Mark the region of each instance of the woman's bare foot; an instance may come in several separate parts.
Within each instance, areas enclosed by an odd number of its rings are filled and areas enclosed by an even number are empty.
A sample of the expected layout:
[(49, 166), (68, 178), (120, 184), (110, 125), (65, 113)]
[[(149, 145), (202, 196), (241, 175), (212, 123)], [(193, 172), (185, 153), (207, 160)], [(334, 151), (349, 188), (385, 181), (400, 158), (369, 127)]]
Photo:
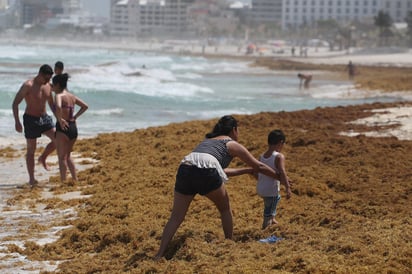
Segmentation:
[(30, 181), (29, 184), (31, 188), (33, 188), (37, 186), (39, 182), (36, 180), (32, 181)]
[(46, 160), (46, 159), (41, 156), (39, 156), (38, 161), (38, 163), (41, 163), (46, 170), (49, 171), (50, 171), (50, 167), (47, 165)]
[(279, 223), (278, 222), (274, 217), (271, 219), (271, 225), (275, 225)]

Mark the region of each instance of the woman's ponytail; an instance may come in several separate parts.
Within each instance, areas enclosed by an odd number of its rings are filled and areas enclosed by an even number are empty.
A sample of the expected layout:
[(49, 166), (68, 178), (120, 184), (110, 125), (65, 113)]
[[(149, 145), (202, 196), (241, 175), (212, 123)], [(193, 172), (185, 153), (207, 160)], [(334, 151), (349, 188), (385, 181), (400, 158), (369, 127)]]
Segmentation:
[(228, 135), (234, 129), (232, 128), (237, 128), (237, 122), (235, 118), (233, 116), (229, 115), (224, 115), (226, 116), (221, 117), (218, 122), (214, 127), (212, 132), (206, 134), (206, 138), (213, 138), (222, 135)]

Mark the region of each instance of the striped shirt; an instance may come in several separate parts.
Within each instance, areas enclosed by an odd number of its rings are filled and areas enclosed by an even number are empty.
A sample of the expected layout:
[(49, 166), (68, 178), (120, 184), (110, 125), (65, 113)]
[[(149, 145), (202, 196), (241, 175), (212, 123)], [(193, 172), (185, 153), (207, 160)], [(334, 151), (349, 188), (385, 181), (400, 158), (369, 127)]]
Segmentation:
[(192, 151), (195, 152), (202, 153), (206, 153), (211, 155), (217, 159), (223, 169), (229, 166), (229, 165), (233, 158), (229, 153), (229, 152), (226, 145), (229, 141), (232, 141), (232, 139), (205, 139)]

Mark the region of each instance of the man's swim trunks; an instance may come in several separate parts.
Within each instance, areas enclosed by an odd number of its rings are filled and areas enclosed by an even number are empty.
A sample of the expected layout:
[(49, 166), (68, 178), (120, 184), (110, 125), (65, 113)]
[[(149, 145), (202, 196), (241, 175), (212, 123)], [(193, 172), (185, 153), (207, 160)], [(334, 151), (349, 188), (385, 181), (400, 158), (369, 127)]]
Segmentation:
[(63, 130), (58, 122), (56, 124), (56, 132), (61, 132), (65, 134), (70, 140), (76, 139), (78, 136), (78, 132), (77, 128), (76, 123), (75, 121), (68, 121), (69, 125), (68, 129), (64, 130)]
[(46, 114), (42, 115), (41, 117), (37, 117), (26, 114), (24, 114), (23, 117), (23, 121), (25, 137), (28, 139), (34, 139), (42, 136), (41, 135), (41, 134), (53, 128), (54, 128), (52, 117)]

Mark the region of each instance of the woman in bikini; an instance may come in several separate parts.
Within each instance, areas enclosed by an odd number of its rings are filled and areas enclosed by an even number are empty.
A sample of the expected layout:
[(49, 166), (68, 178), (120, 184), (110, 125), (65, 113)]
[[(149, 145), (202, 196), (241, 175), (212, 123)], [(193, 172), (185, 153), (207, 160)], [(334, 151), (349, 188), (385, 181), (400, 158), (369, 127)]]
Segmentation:
[[(58, 157), (61, 181), (64, 182), (66, 179), (67, 168), (69, 169), (73, 181), (77, 181), (77, 177), (74, 163), (71, 158), (71, 154), (74, 144), (76, 141), (78, 134), (76, 122), (77, 118), (85, 112), (88, 108), (87, 104), (76, 96), (67, 91), (67, 82), (69, 77), (67, 73), (63, 74), (54, 76), (52, 80), (53, 85), (52, 89), (56, 93), (55, 98), (56, 110), (55, 114), (57, 119), (55, 140)], [(75, 105), (81, 106), (76, 114), (74, 114)]]

